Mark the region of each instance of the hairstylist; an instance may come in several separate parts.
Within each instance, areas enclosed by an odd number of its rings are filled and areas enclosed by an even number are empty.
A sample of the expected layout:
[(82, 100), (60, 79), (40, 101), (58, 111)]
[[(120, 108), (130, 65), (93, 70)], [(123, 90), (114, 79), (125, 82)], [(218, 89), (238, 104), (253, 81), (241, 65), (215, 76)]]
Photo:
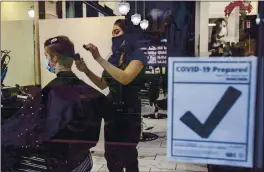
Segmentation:
[(146, 57), (143, 52), (138, 49), (136, 45), (136, 41), (134, 36), (127, 33), (126, 21), (122, 19), (118, 19), (114, 24), (112, 32), (112, 55), (108, 60), (108, 61), (102, 58), (96, 46), (92, 44), (85, 45), (85, 48), (90, 51), (95, 60), (105, 69), (101, 78), (97, 76), (87, 68), (83, 60), (76, 63), (78, 69), (86, 74), (94, 84), (98, 86), (102, 90), (109, 86), (110, 92), (108, 96), (107, 96), (111, 105), (112, 111), (110, 111), (104, 115), (105, 125), (105, 157), (107, 161), (107, 165), (110, 172), (123, 172), (124, 167), (127, 172), (138, 172), (138, 157), (137, 146), (140, 140), (141, 126), (141, 105), (138, 94), (143, 83), (144, 67), (147, 61)]

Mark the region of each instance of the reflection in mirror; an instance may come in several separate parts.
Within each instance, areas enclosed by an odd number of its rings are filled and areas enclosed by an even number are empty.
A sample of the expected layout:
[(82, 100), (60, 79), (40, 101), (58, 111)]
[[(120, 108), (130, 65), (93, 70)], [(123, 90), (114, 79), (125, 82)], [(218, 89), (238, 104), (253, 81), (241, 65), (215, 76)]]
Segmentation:
[[(219, 56), (252, 56), (256, 55), (256, 41), (258, 32), (257, 31), (257, 23), (255, 22), (257, 17), (257, 2), (248, 2), (244, 4), (241, 2), (232, 3), (226, 2), (210, 2), (209, 21), (208, 28), (209, 26), (209, 30), (208, 37), (209, 35), (208, 44), (208, 48), (211, 55), (209, 55), (214, 57)], [(223, 6), (222, 13), (212, 10)], [(241, 4), (245, 6), (240, 7), (237, 5)], [(224, 36), (223, 33), (227, 33)], [(225, 12), (225, 16), (223, 15)]]
[[(34, 22), (32, 18), (33, 16), (33, 2), (2, 2), (1, 5), (1, 52), (5, 50), (1, 57), (5, 57), (6, 52), (9, 52), (8, 55), (10, 57), (10, 61), (7, 65), (8, 71), (7, 69), (6, 74), (2, 84), (7, 87), (13, 87), (17, 84), (21, 86), (25, 86), (34, 85), (35, 83), (34, 55)], [(1, 58), (3, 64), (5, 59)]]

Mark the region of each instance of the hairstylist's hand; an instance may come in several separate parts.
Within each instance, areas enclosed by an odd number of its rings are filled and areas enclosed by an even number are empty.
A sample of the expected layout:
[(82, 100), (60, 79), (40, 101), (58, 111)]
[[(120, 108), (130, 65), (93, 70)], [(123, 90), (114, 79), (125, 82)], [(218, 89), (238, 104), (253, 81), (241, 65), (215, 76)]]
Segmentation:
[(90, 51), (94, 59), (97, 60), (101, 58), (101, 56), (99, 52), (97, 47), (94, 45), (90, 43), (91, 44), (88, 44), (84, 46), (86, 50)]
[(82, 57), (81, 60), (79, 60), (75, 61), (76, 67), (80, 72), (85, 72), (89, 71), (89, 70), (86, 64), (83, 59)]

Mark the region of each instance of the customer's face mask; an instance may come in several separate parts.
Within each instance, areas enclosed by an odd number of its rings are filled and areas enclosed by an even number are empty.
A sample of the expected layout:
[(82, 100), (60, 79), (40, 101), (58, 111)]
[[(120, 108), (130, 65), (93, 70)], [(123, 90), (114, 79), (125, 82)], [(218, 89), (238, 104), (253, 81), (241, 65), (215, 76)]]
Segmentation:
[(114, 53), (118, 52), (122, 52), (124, 50), (125, 46), (125, 35), (119, 35), (121, 36), (113, 37), (112, 40), (112, 52)]
[(46, 58), (45, 61), (45, 66), (48, 71), (52, 73), (55, 73), (55, 64), (53, 68), (52, 65), (51, 66), (49, 58)]

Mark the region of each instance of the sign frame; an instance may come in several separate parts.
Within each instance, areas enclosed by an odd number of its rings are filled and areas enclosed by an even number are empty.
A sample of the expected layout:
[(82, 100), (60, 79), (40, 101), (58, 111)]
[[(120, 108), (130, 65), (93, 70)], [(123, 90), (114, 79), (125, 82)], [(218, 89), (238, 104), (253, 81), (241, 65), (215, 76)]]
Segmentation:
[[(249, 107), (251, 108), (248, 112), (248, 121), (250, 116), (256, 114), (252, 114), (252, 107), (255, 112), (255, 104), (252, 104), (252, 101), (256, 103), (256, 93), (255, 95), (256, 90), (257, 62), (257, 57), (247, 58), (240, 57), (238, 58), (202, 58), (204, 57), (196, 58), (177, 58), (170, 57), (169, 60), (169, 91), (167, 91), (171, 93), (168, 99), (168, 112), (169, 116), (168, 121), (168, 134), (167, 132), (168, 138), (167, 155), (170, 160), (182, 161), (183, 162), (208, 164), (223, 165), (242, 167), (253, 167), (254, 145), (254, 139), (251, 140), (251, 144), (248, 142), (246, 143), (247, 147), (246, 153), (248, 154), (250, 149), (250, 154), (252, 156), (249, 161), (247, 154), (244, 163), (239, 161), (235, 162), (229, 159), (223, 159), (219, 158), (219, 159), (196, 157), (195, 156), (189, 157), (187, 156), (185, 157), (173, 154), (173, 150), (174, 140), (175, 140), (173, 131), (174, 113), (173, 107), (174, 103), (173, 104), (174, 99), (173, 94), (174, 96), (173, 88), (174, 90), (174, 77), (175, 63), (194, 63), (192, 64), (201, 63), (216, 63), (217, 61), (220, 63), (249, 63), (252, 69), (250, 69), (251, 74), (249, 81), (252, 85), (253, 83), (254, 90), (250, 90), (253, 87), (248, 85), (249, 93), (254, 94), (248, 96), (249, 100), (248, 99)], [(254, 138), (254, 130), (247, 134), (246, 139)], [(254, 119), (250, 121), (250, 125), (254, 125), (255, 115)], [(176, 116), (181, 116), (184, 114), (176, 114)], [(192, 143), (196, 140), (188, 140)], [(215, 144), (212, 140), (210, 143)], [(251, 77), (255, 77), (253, 80)], [(198, 160), (202, 158), (204, 160)], [(249, 132), (249, 129), (246, 130)], [(248, 149), (249, 145), (251, 146)]]

